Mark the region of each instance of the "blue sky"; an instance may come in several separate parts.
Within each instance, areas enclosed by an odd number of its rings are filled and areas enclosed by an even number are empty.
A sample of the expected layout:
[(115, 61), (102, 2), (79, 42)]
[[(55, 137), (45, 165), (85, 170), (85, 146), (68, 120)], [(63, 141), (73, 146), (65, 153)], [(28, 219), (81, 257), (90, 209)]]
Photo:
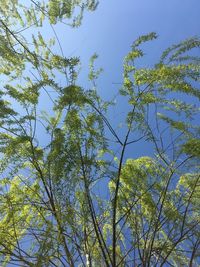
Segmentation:
[(113, 88), (112, 82), (121, 82), (121, 78), (122, 62), (124, 57), (127, 53), (132, 43), (138, 36), (154, 31), (159, 35), (159, 39), (155, 42), (149, 45), (147, 60), (150, 63), (159, 56), (162, 50), (175, 43), (179, 42), (184, 39), (195, 35), (199, 35), (200, 27), (200, 21), (199, 16), (200, 4), (200, 0), (169, 0), (165, 1), (157, 0), (126, 0), (122, 1), (116, 0), (100, 0), (99, 6), (95, 12), (85, 13), (82, 25), (77, 29), (71, 29), (63, 25), (59, 25), (55, 28), (65, 52), (67, 56), (80, 56), (82, 61), (82, 72), (81, 79), (83, 83), (86, 79), (86, 70), (90, 56), (95, 52), (99, 55), (99, 65), (104, 68), (104, 76), (100, 79), (101, 89), (101, 93), (105, 96), (110, 96), (111, 88)]

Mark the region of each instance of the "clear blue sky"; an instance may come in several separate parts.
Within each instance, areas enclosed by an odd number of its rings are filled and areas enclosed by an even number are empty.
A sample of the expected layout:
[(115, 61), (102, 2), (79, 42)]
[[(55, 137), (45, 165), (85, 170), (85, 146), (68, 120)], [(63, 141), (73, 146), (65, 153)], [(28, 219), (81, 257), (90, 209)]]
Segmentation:
[(175, 43), (179, 42), (184, 39), (196, 35), (200, 35), (200, 15), (199, 17), (200, 4), (200, 0), (120, 0), (100, 0), (99, 6), (95, 12), (85, 13), (82, 25), (77, 29), (69, 29), (59, 25), (56, 30), (65, 52), (67, 56), (74, 55), (80, 56), (83, 64), (81, 79), (83, 83), (86, 78), (86, 69), (90, 57), (95, 51), (99, 56), (98, 64), (104, 68), (104, 74), (101, 80), (101, 93), (106, 96), (110, 95), (111, 87), (113, 88), (112, 82), (121, 82), (121, 71), (123, 58), (129, 50), (131, 44), (138, 36), (149, 32), (154, 31), (159, 35), (159, 39), (155, 42), (149, 45), (147, 60), (149, 63), (155, 58), (159, 56), (162, 50)]

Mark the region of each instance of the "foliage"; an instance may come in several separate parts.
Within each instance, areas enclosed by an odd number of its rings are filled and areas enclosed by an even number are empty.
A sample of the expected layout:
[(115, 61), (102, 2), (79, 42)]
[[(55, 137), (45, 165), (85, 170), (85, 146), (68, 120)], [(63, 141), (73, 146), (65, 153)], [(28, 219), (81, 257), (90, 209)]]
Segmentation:
[[(119, 92), (127, 101), (126, 122), (122, 137), (108, 119), (108, 114), (111, 103), (103, 101), (97, 91), (96, 80), (101, 72), (94, 67), (97, 54), (91, 57), (89, 79), (91, 83), (91, 89), (84, 89), (77, 81), (79, 58), (66, 58), (63, 53), (57, 54), (53, 53), (56, 40), (50, 39), (49, 44), (38, 30), (31, 38), (26, 27), (40, 27), (45, 23), (54, 24), (72, 20), (72, 26), (79, 26), (84, 9), (94, 10), (97, 5), (96, 1), (46, 1), (39, 3), (31, 1), (31, 7), (22, 1), (3, 0), (1, 8), (0, 52), (1, 62), (0, 72), (4, 82), (0, 92), (0, 151), (1, 155), (0, 166), (1, 173), (0, 188), (0, 258), (2, 266), (142, 266), (198, 266), (200, 262), (199, 248), (200, 244), (199, 212), (200, 186), (199, 160), (200, 150), (198, 115), (199, 109), (196, 104), (199, 100), (200, 60), (194, 54), (200, 43), (199, 38), (191, 38), (164, 51), (159, 62), (150, 68), (138, 66), (138, 60), (145, 55), (142, 48), (144, 43), (158, 38), (154, 32), (140, 37), (133, 43), (130, 51), (124, 60), (123, 85)], [(138, 144), (149, 145), (152, 149), (146, 156), (134, 157)], [(47, 111), (40, 112), (43, 101), (49, 102)], [(127, 158), (127, 147), (132, 151), (132, 158)], [(22, 28), (16, 31), (20, 23)]]

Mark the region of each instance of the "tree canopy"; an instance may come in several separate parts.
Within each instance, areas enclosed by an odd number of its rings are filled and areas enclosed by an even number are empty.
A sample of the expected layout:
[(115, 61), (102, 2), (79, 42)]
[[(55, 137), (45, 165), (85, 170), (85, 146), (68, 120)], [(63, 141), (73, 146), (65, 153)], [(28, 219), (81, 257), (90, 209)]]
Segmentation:
[[(1, 62), (0, 71), (2, 82), (0, 93), (0, 166), (1, 173), (0, 184), (0, 258), (1, 266), (113, 266), (200, 266), (200, 179), (199, 164), (200, 152), (199, 105), (200, 60), (196, 52), (200, 45), (200, 39), (196, 37), (185, 40), (166, 49), (152, 67), (141, 66), (140, 61), (145, 55), (144, 43), (148, 42), (153, 43), (158, 36), (154, 33), (145, 34), (134, 41), (123, 63), (123, 83), (119, 91), (120, 97), (126, 100), (128, 110), (124, 117), (123, 134), (109, 119), (108, 113), (115, 103), (103, 100), (98, 91), (97, 81), (102, 69), (96, 69), (95, 62), (98, 58), (96, 54), (91, 58), (88, 79), (91, 83), (91, 88), (85, 88), (78, 82), (79, 58), (73, 57), (67, 58), (62, 51), (56, 54), (54, 48), (59, 42), (56, 35), (47, 41), (41, 32), (44, 23), (48, 23), (52, 26), (58, 22), (73, 27), (79, 26), (85, 11), (94, 11), (98, 5), (97, 1), (66, 0), (32, 1), (3, 0), (1, 4), (0, 52)], [(141, 142), (151, 147), (150, 153), (139, 157), (135, 157), (135, 151)], [(42, 101), (48, 102), (48, 109), (41, 112)], [(126, 153), (127, 149), (132, 150), (132, 157), (128, 158)], [(34, 26), (34, 34), (29, 32)]]

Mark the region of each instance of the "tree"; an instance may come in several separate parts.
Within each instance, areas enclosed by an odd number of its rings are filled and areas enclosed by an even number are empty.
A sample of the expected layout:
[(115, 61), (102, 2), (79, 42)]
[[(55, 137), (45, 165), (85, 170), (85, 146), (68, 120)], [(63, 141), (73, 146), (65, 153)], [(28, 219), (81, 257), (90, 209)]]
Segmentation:
[[(144, 56), (143, 43), (157, 38), (155, 32), (139, 37), (133, 44), (130, 52), (124, 59), (124, 80), (119, 94), (127, 100), (129, 108), (125, 118), (125, 125), (122, 133), (116, 130), (108, 118), (109, 109), (114, 103), (102, 101), (95, 83), (101, 71), (95, 69), (96, 54), (91, 58), (89, 78), (92, 88), (87, 90), (78, 85), (77, 76), (78, 58), (66, 58), (62, 53), (58, 55), (53, 52), (54, 41), (50, 40), (48, 45), (39, 31), (32, 37), (32, 45), (26, 29), (34, 24), (37, 30), (48, 18), (51, 24), (67, 18), (72, 19), (72, 26), (79, 25), (84, 9), (95, 9), (97, 3), (93, 1), (49, 1), (42, 4), (32, 1), (32, 8), (19, 1), (3, 1), (1, 12), (1, 67), (0, 71), (4, 81), (0, 94), (0, 129), (1, 174), (0, 215), (0, 256), (2, 266), (169, 266), (197, 266), (200, 262), (199, 252), (200, 242), (199, 213), (200, 185), (199, 160), (200, 154), (199, 127), (197, 119), (199, 109), (196, 104), (199, 99), (200, 59), (191, 52), (200, 46), (200, 39), (191, 38), (164, 51), (159, 61), (152, 68), (138, 67), (137, 60)], [(138, 142), (150, 144), (152, 151), (147, 155), (135, 159), (134, 150)], [(50, 104), (47, 112), (40, 112), (40, 104), (44, 97), (44, 91)], [(133, 151), (133, 157), (128, 159), (125, 152), (129, 146)], [(72, 11), (81, 6), (81, 13), (74, 19)], [(57, 80), (62, 76), (62, 84)], [(22, 28), (16, 31), (21, 22)]]

